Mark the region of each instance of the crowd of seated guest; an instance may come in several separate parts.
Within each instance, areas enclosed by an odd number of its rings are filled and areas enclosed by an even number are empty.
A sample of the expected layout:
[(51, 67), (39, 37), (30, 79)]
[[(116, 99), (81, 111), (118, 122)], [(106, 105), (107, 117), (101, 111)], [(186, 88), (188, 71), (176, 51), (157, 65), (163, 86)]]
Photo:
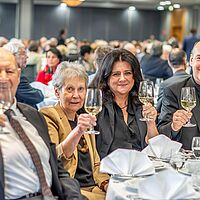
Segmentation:
[[(105, 199), (106, 192), (108, 185), (109, 175), (100, 173), (100, 160), (118, 148), (133, 149), (140, 151), (148, 145), (149, 139), (163, 133), (174, 140), (181, 142), (184, 149), (191, 149), (191, 141), (194, 136), (199, 136), (199, 102), (200, 94), (199, 65), (200, 41), (194, 45), (190, 59), (190, 65), (193, 71), (192, 75), (186, 74), (187, 60), (185, 52), (177, 46), (178, 42), (163, 44), (153, 38), (142, 42), (137, 41), (127, 42), (114, 41), (108, 42), (96, 41), (92, 44), (87, 41), (77, 41), (73, 38), (64, 41), (65, 36), (60, 38), (61, 46), (55, 38), (48, 39), (43, 36), (40, 40), (40, 45), (37, 50), (41, 57), (41, 61), (38, 67), (39, 71), (36, 80), (47, 86), (53, 85), (52, 90), (54, 90), (57, 104), (42, 108), (39, 112), (33, 108), (25, 106), (28, 104), (36, 108), (36, 104), (42, 101), (44, 97), (39, 89), (32, 88), (26, 78), (19, 74), (26, 65), (28, 55), (25, 47), (21, 42), (11, 41), (0, 49), (0, 69), (6, 72), (7, 76), (3, 77), (3, 81), (10, 81), (13, 88), (13, 101), (11, 107), (19, 117), (26, 134), (32, 134), (26, 130), (29, 126), (37, 136), (36, 143), (42, 144), (51, 161), (49, 166), (47, 159), (42, 163), (46, 173), (50, 174), (47, 181), (52, 190), (53, 195), (57, 196), (61, 199), (81, 199), (85, 197), (89, 199)], [(151, 102), (144, 106), (139, 100), (138, 95), (139, 85), (141, 81), (149, 79), (156, 82), (156, 78), (167, 79), (161, 85), (157, 110)], [(85, 113), (83, 108), (88, 82), (88, 77), (94, 74), (88, 87), (96, 87), (101, 89), (103, 103), (101, 112), (95, 117)], [(11, 190), (6, 185), (0, 189), (1, 199), (16, 199), (31, 194), (44, 195), (41, 191), (39, 180), (36, 173), (32, 175), (37, 179), (37, 185), (14, 194), (15, 184), (11, 184)], [(183, 109), (180, 102), (181, 87), (195, 87), (197, 102), (196, 108), (189, 112)], [(20, 151), (19, 155), (15, 155), (16, 161), (22, 154), (30, 164), (30, 158), (27, 151), (23, 152), (26, 147), (17, 147)], [(96, 136), (85, 133), (92, 125), (101, 133)], [(3, 114), (0, 118), (0, 126), (7, 126), (10, 119)], [(0, 148), (0, 168), (2, 163), (1, 152), (5, 154), (5, 144), (12, 144), (4, 141), (2, 151)], [(197, 125), (191, 128), (183, 127), (190, 120)], [(5, 182), (10, 184), (8, 177), (11, 173), (10, 168), (5, 173)], [(56, 146), (56, 156), (51, 152), (50, 147), (53, 142)], [(34, 42), (28, 40), (27, 46), (31, 51)], [(31, 160), (31, 167), (23, 164), (23, 168), (31, 169), (35, 167)], [(139, 121), (143, 116), (150, 117), (150, 121)], [(10, 75), (8, 69), (13, 67), (14, 73)], [(3, 167), (7, 170), (8, 165), (7, 159)], [(29, 180), (25, 180), (25, 184), (30, 184)], [(18, 177), (23, 178), (21, 171)], [(9, 131), (16, 133), (14, 128)], [(44, 154), (39, 151), (42, 159)], [(55, 188), (55, 179), (58, 188)], [(72, 188), (68, 187), (71, 181)], [(44, 138), (45, 142), (38, 135)], [(21, 104), (16, 102), (26, 103)]]

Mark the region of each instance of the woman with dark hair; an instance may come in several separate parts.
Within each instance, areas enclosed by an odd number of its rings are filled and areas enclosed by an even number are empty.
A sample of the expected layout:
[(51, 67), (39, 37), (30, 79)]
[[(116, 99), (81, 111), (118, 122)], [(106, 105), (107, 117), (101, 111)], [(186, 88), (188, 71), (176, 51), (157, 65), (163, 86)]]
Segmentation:
[[(102, 90), (103, 98), (103, 107), (101, 112), (98, 114), (97, 127), (100, 133), (97, 137), (97, 148), (101, 158), (102, 158), (116, 149), (121, 148), (141, 150), (147, 145), (149, 139), (159, 134), (158, 133), (155, 121), (157, 114), (156, 110), (149, 102), (146, 106), (141, 104), (138, 98), (139, 82), (143, 80), (138, 59), (131, 53), (124, 49), (115, 49), (106, 55), (103, 60), (100, 68), (93, 82), (90, 86), (94, 84)], [(146, 122), (141, 121), (138, 119), (142, 118), (142, 114), (152, 119)]]
[(50, 48), (46, 53), (47, 64), (44, 69), (44, 70), (39, 71), (37, 76), (36, 81), (42, 82), (44, 84), (48, 85), (48, 82), (52, 80), (52, 76), (56, 70), (56, 69), (58, 65), (62, 60), (62, 56), (59, 50), (55, 48)]

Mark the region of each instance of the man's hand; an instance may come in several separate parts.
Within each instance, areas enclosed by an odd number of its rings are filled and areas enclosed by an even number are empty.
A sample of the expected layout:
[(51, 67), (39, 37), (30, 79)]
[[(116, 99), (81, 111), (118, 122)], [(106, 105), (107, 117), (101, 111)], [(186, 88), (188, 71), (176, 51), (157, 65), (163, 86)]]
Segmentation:
[(182, 127), (183, 125), (187, 123), (192, 116), (192, 112), (189, 112), (185, 110), (177, 110), (173, 115), (171, 127), (173, 131), (179, 131)]

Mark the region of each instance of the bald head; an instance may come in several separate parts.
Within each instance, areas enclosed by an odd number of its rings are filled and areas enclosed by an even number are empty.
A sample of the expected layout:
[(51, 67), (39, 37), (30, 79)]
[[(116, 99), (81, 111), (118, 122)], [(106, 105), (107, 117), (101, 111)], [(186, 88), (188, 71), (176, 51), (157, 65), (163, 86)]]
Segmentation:
[(127, 43), (126, 45), (125, 43), (124, 49), (128, 50), (130, 52), (135, 55), (136, 53), (136, 49), (135, 45), (131, 43)]
[(200, 41), (199, 41), (195, 43), (191, 52), (191, 56), (195, 54), (197, 50), (198, 51), (200, 47)]
[(9, 51), (1, 47), (0, 48), (0, 64), (2, 65), (6, 64), (4, 65), (11, 65), (15, 66), (16, 69), (17, 67), (17, 65), (16, 60), (13, 54)]
[(178, 48), (174, 48), (174, 50), (173, 48), (169, 55), (168, 61), (170, 66), (173, 68), (179, 68), (182, 64), (182, 66), (186, 66), (187, 60), (187, 56), (185, 52), (186, 51), (182, 51), (184, 50)]
[(190, 66), (192, 66), (193, 72), (193, 76), (196, 83), (200, 85), (200, 41), (196, 43), (195, 44), (191, 53), (190, 60)]
[(14, 97), (16, 93), (17, 88), (20, 81), (20, 74), (21, 70), (18, 68), (15, 57), (11, 52), (3, 48), (0, 48), (0, 81), (5, 81), (10, 83), (12, 96)]

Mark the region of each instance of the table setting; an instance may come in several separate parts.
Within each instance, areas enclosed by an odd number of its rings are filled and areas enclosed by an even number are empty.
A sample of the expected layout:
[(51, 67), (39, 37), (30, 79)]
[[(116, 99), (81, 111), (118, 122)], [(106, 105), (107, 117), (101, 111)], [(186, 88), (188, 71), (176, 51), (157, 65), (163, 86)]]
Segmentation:
[(150, 139), (148, 146), (141, 152), (135, 150), (125, 149), (117, 149), (106, 157), (101, 160), (100, 171), (111, 175), (106, 197), (106, 200), (131, 200), (154, 199), (178, 199), (176, 200), (185, 199), (200, 199), (200, 160), (190, 151), (181, 149), (181, 144), (170, 139), (163, 135), (159, 135), (154, 138)]

